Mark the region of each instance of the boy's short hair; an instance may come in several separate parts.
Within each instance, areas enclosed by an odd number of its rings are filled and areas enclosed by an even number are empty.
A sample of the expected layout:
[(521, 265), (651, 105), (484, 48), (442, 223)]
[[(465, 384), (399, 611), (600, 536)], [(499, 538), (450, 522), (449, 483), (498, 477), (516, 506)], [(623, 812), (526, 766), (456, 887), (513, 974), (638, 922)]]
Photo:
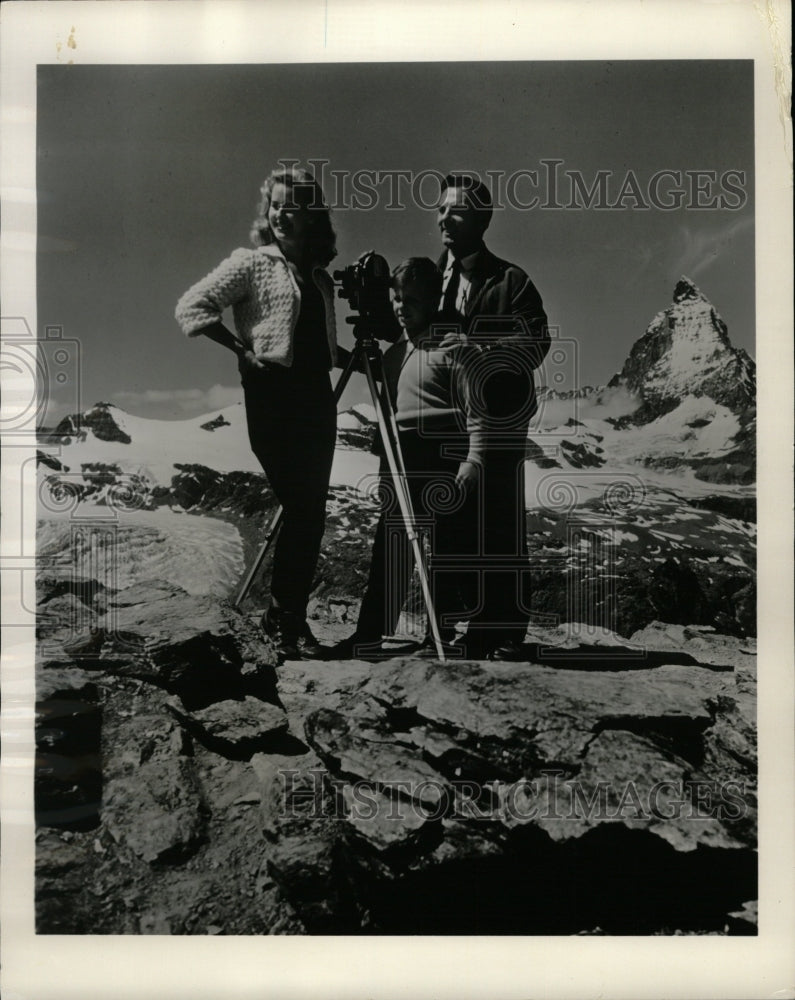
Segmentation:
[(434, 261), (426, 257), (410, 257), (399, 264), (394, 268), (391, 278), (391, 286), (395, 289), (402, 289), (406, 284), (411, 283), (420, 286), (423, 296), (437, 304), (441, 296), (443, 280), (443, 276)]

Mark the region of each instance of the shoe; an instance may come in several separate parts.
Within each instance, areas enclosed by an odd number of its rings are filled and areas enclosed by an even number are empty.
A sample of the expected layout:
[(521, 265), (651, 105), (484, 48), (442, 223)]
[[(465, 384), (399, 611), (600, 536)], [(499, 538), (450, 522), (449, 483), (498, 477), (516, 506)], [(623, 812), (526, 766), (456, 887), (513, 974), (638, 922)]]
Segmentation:
[[(410, 655), (422, 659), (439, 660), (439, 654), (435, 643), (432, 636), (427, 635), (422, 642)], [(461, 643), (449, 642), (442, 640), (442, 649), (446, 658), (455, 659), (465, 658), (463, 652)]]
[(318, 640), (313, 634), (305, 619), (299, 627), (300, 629), (296, 642), (297, 651), (301, 659), (326, 659), (327, 648), (322, 646)]
[(499, 662), (519, 662), (527, 659), (523, 649), (522, 644), (512, 639), (503, 639), (498, 641), (488, 653), (486, 659)]
[(271, 639), (278, 652), (283, 660), (292, 660), (299, 659), (297, 644), (298, 632), (296, 616), (291, 616), (287, 613), (272, 607), (262, 616), (261, 626), (266, 635)]
[(466, 660), (483, 660), (487, 659), (492, 647), (485, 640), (483, 636), (465, 634), (457, 637), (451, 644), (451, 648), (455, 651), (456, 658)]
[(283, 660), (316, 659), (323, 657), (322, 648), (311, 632), (306, 622), (296, 614), (279, 608), (271, 607), (261, 619), (261, 625), (266, 634), (271, 638)]
[(362, 637), (355, 633), (342, 640), (329, 649), (329, 658), (336, 659), (362, 659), (379, 658), (383, 651), (381, 637)]

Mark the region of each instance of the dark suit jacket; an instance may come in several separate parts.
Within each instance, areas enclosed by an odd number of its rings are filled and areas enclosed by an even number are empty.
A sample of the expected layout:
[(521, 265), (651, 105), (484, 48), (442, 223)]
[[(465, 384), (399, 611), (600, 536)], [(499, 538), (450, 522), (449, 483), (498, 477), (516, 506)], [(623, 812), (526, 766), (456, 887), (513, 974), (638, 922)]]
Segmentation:
[[(484, 348), (510, 351), (512, 357), (525, 356), (528, 369), (534, 369), (540, 366), (550, 347), (547, 319), (540, 295), (527, 274), (519, 267), (497, 257), (484, 246), (477, 254), (473, 266), (464, 273), (470, 283), (465, 315), (442, 315), (446, 322), (463, 322), (464, 331), (471, 341)], [(442, 271), (448, 262), (446, 252), (437, 262)], [(533, 401), (531, 412), (535, 411), (535, 390), (530, 376)]]

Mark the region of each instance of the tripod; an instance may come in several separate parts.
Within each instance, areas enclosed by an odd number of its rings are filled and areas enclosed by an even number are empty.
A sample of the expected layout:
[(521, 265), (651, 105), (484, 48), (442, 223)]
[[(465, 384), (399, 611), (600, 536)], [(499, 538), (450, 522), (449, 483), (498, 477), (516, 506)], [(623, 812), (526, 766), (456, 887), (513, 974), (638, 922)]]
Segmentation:
[[(376, 383), (375, 371), (381, 371), (382, 352), (370, 328), (370, 321), (364, 316), (353, 321), (353, 330), (356, 341), (350, 358), (334, 389), (335, 404), (339, 401), (354, 371), (361, 371), (365, 374), (398, 503), (417, 568), (431, 633), (438, 657), (442, 661), (446, 660), (437, 622), (422, 546), (422, 538), (418, 533), (401, 450), (394, 411), (383, 377), (380, 392)], [(284, 509), (280, 506), (273, 515), (261, 547), (232, 606), (237, 608), (242, 604), (280, 528)]]

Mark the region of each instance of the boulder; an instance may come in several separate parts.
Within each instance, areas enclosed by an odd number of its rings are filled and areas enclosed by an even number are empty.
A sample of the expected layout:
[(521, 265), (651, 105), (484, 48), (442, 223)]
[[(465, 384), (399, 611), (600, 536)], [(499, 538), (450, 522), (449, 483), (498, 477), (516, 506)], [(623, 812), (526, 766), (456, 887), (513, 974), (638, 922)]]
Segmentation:
[(104, 788), (102, 816), (103, 826), (116, 841), (150, 864), (178, 864), (187, 860), (205, 841), (207, 813), (191, 755), (190, 744), (179, 726), (165, 711), (165, 697), (155, 690), (142, 687), (131, 696), (121, 688), (110, 696), (116, 703), (103, 732)]
[(325, 769), (319, 759), (311, 754), (292, 756), (270, 754), (254, 756), (251, 762), (258, 780), (261, 797), (261, 825), (268, 842), (268, 870), (310, 933), (350, 933), (362, 927), (363, 915), (350, 885), (351, 864), (345, 860), (340, 849), (339, 818), (340, 807), (333, 789), (325, 782)]
[(249, 759), (253, 754), (273, 747), (279, 736), (288, 730), (288, 719), (283, 709), (250, 696), (245, 696), (241, 699), (227, 699), (191, 712), (186, 711), (182, 703), (175, 699), (169, 701), (168, 706), (170, 710), (189, 732), (193, 733), (207, 745), (228, 758), (243, 760)]
[(36, 680), (36, 766), (34, 780), (36, 818), (38, 826), (74, 830), (92, 830), (99, 822), (102, 791), (102, 771), (100, 749), (102, 709), (99, 689), (91, 675), (78, 669), (65, 668), (49, 670)]
[(113, 596), (106, 614), (98, 620), (96, 627), (80, 632), (63, 643), (63, 654), (87, 668), (94, 666), (125, 675), (145, 678), (177, 694), (191, 707), (242, 694), (241, 666), (246, 663), (267, 667), (275, 665), (277, 656), (273, 646), (252, 623), (227, 604), (208, 596), (190, 596), (178, 587), (158, 581), (136, 585)]

